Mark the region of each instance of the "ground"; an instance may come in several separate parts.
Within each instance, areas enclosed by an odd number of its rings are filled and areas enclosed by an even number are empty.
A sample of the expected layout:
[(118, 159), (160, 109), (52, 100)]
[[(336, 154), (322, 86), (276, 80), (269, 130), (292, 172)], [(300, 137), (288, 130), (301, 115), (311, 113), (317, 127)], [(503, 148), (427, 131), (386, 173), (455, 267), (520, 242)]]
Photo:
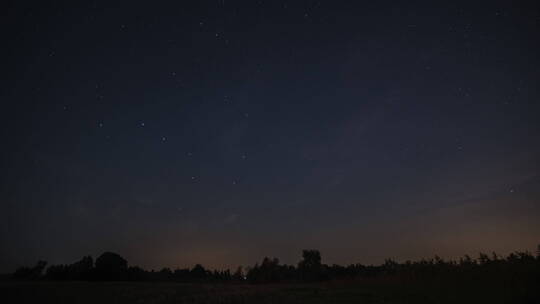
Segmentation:
[(387, 279), (379, 279), (303, 284), (272, 284), (262, 285), (240, 284), (195, 284), (142, 282), (0, 282), (1, 297), (9, 301), (2, 303), (98, 303), (102, 304), (113, 303), (246, 303), (417, 303), (540, 303), (539, 299), (531, 286), (514, 285), (501, 282), (500, 286), (471, 281), (467, 282), (441, 282), (435, 281), (416, 282)]

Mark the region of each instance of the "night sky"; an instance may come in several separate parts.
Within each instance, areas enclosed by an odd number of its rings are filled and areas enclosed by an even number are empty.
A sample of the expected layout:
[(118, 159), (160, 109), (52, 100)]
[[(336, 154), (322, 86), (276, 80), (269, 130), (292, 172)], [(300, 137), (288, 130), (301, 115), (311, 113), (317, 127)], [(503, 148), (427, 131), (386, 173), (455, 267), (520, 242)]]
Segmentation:
[(2, 4), (1, 167), (0, 200), (0, 271), (6, 272), (43, 258), (51, 263), (72, 263), (84, 255), (113, 251), (143, 268), (184, 267), (200, 263), (212, 269), (253, 264), (266, 256), (277, 256), (283, 263), (296, 264), (303, 248), (320, 249), (324, 263), (379, 263), (390, 257), (400, 261), (437, 255), (452, 258), (481, 251), (505, 253), (516, 250), (533, 250), (540, 241), (540, 4), (512, 1), (424, 3), (373, 1), (219, 1), (124, 2), (93, 1), (20, 1)]

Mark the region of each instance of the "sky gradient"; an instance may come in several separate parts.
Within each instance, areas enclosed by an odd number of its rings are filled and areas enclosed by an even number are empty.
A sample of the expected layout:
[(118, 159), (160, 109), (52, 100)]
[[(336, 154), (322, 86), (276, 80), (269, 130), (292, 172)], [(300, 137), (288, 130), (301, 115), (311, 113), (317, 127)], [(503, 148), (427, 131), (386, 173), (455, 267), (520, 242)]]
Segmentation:
[(371, 4), (349, 1), (219, 1), (146, 3), (96, 1), (84, 3), (42, 1), (3, 4), (2, 32), (4, 37), (1, 100), (2, 132), (0, 202), (0, 272), (12, 271), (15, 267), (44, 259), (52, 263), (71, 263), (86, 255), (115, 250), (131, 263), (148, 268), (183, 267), (200, 263), (212, 269), (254, 264), (265, 256), (275, 256), (285, 263), (296, 264), (303, 248), (321, 249), (324, 263), (380, 263), (390, 256), (401, 261), (437, 255), (449, 257), (495, 251), (533, 250), (540, 241), (540, 44), (540, 6), (531, 2), (448, 3), (443, 5), (394, 2)]

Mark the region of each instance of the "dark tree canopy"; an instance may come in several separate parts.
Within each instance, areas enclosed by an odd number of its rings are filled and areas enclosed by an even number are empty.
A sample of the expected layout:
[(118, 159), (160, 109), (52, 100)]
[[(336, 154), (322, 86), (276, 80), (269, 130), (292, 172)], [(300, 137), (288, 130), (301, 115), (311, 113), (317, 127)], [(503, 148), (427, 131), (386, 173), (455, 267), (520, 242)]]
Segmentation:
[(124, 258), (117, 254), (112, 252), (106, 252), (99, 256), (96, 260), (95, 267), (96, 273), (99, 278), (116, 280), (117, 279), (121, 279), (127, 276), (127, 272), (128, 266), (127, 262)]
[(14, 272), (12, 276), (14, 279), (21, 280), (31, 280), (38, 279), (41, 277), (42, 273), (45, 268), (47, 264), (47, 262), (45, 261), (39, 260), (34, 267), (20, 267)]
[(94, 264), (93, 260), (91, 256), (84, 256), (81, 260), (74, 263), (70, 265), (53, 265), (48, 268), (46, 273), (46, 277), (50, 279), (61, 280), (82, 280), (89, 279), (92, 277), (94, 269)]
[(322, 264), (321, 253), (317, 250), (303, 250), (302, 258), (297, 267), (283, 264), (276, 258), (265, 257), (262, 262), (246, 268), (246, 272), (241, 266), (233, 273), (229, 270), (216, 270), (210, 271), (200, 264), (196, 264), (193, 268), (178, 268), (173, 270), (169, 268), (163, 268), (158, 271), (148, 271), (136, 266), (128, 267), (128, 262), (118, 254), (110, 252), (106, 252), (99, 256), (94, 263), (92, 257), (86, 256), (73, 264), (63, 265), (53, 265), (47, 268), (45, 276), (41, 275), (46, 265), (46, 261), (39, 261), (34, 267), (20, 267), (12, 274), (12, 278), (18, 280), (32, 280), (43, 279), (52, 280), (147, 281), (206, 282), (248, 282), (258, 284), (284, 282), (310, 282), (333, 279), (373, 278), (379, 277), (426, 278), (446, 277), (454, 279), (471, 277), (488, 279), (494, 275), (529, 282), (540, 279), (540, 253), (536, 256), (528, 252), (514, 252), (505, 257), (494, 253), (490, 254), (480, 253), (477, 258), (466, 255), (457, 261), (447, 260), (437, 256), (431, 259), (423, 259), (419, 261), (408, 261), (401, 263), (387, 258), (383, 264), (378, 266), (357, 264), (353, 264), (346, 266)]
[(317, 250), (303, 250), (303, 260), (299, 262), (298, 266), (298, 270), (303, 279), (309, 281), (318, 280), (322, 279), (323, 275), (323, 268), (321, 262), (321, 253)]

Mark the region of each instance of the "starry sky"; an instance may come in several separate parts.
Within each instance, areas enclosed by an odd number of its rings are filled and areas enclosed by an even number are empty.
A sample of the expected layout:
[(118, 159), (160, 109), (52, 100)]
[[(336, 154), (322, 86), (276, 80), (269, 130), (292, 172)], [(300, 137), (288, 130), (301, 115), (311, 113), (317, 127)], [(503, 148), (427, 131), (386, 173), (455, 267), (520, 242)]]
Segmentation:
[(96, 1), (24, 1), (2, 3), (2, 78), (1, 95), (0, 272), (43, 259), (53, 263), (70, 263), (89, 253), (95, 257), (105, 250), (121, 253), (130, 263), (149, 268), (193, 266), (197, 262), (213, 269), (253, 264), (265, 256), (277, 256), (283, 263), (296, 264), (303, 248), (316, 248), (322, 251), (323, 263), (379, 263), (390, 257), (401, 261), (437, 255), (452, 258), (481, 251), (506, 253), (516, 250), (533, 250), (540, 241), (540, 4), (516, 1), (413, 3), (406, 1), (218, 1), (124, 2)]

